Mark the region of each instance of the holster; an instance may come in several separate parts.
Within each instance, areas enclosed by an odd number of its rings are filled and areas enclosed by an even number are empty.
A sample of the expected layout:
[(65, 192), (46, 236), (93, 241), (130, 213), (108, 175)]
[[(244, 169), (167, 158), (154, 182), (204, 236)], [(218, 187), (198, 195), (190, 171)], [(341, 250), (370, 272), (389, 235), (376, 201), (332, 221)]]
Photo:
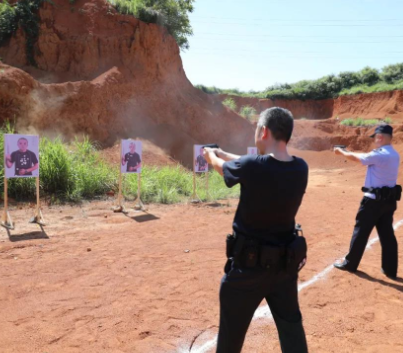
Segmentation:
[(287, 246), (286, 267), (286, 271), (291, 275), (298, 273), (305, 265), (307, 260), (307, 245), (305, 237), (302, 235), (298, 235), (293, 242), (292, 242)]

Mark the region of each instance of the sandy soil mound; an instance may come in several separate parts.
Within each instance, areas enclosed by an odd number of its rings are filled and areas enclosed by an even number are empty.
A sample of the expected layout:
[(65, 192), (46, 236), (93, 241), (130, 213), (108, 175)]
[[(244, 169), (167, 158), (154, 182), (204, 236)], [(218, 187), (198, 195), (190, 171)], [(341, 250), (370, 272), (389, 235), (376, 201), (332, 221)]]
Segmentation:
[(105, 145), (113, 145), (118, 137), (135, 137), (147, 139), (161, 148), (174, 158), (186, 164), (191, 162), (192, 152), (190, 146), (195, 143), (208, 143), (220, 140), (223, 147), (240, 152), (244, 151), (253, 139), (253, 130), (250, 124), (233, 112), (222, 106), (220, 98), (207, 95), (192, 86), (184, 74), (177, 44), (164, 28), (151, 24), (146, 24), (130, 16), (120, 15), (103, 0), (75, 1), (74, 6), (62, 0), (55, 0), (53, 5), (46, 3), (40, 11), (41, 27), (35, 58), (38, 65), (37, 70), (26, 66), (25, 40), (20, 30), (10, 41), (7, 46), (0, 48), (0, 55), (7, 65), (0, 65), (0, 111), (2, 120), (17, 118), (19, 131), (34, 129), (46, 134), (62, 134), (67, 137), (79, 134), (85, 134)]

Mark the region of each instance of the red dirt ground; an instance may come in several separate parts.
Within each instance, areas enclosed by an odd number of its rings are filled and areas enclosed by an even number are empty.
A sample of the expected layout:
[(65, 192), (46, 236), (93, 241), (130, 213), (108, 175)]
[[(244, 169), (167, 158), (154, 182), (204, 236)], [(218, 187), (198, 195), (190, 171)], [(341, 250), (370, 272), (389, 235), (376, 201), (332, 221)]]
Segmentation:
[[(108, 202), (94, 202), (72, 207), (68, 206), (45, 208), (44, 214), (49, 224), (42, 233), (36, 225), (27, 224), (30, 209), (13, 209), (11, 213), (17, 223), (17, 229), (9, 234), (2, 228), (0, 235), (0, 275), (2, 279), (0, 290), (1, 317), (0, 352), (64, 352), (68, 353), (131, 352), (188, 352), (194, 338), (193, 352), (216, 333), (218, 321), (218, 290), (224, 262), (224, 240), (231, 227), (237, 200), (221, 201), (219, 207), (207, 204), (163, 206), (150, 204), (149, 214), (131, 212), (128, 216), (111, 212), (112, 199)], [(380, 247), (378, 242), (365, 255), (357, 275), (332, 270), (326, 277), (301, 291), (300, 299), (310, 352), (403, 353), (402, 269), (398, 271), (399, 281), (389, 280), (380, 273)], [(311, 167), (309, 186), (297, 219), (302, 224), (309, 243), (309, 260), (299, 279), (305, 282), (344, 255), (348, 247), (355, 215), (361, 196), (360, 187), (363, 181), (365, 169), (335, 156), (331, 152), (293, 151), (307, 160)], [(253, 353), (280, 352), (275, 328), (269, 320), (253, 321), (243, 351)], [(395, 221), (403, 219), (403, 210), (398, 208)], [(396, 232), (400, 246), (403, 229)]]

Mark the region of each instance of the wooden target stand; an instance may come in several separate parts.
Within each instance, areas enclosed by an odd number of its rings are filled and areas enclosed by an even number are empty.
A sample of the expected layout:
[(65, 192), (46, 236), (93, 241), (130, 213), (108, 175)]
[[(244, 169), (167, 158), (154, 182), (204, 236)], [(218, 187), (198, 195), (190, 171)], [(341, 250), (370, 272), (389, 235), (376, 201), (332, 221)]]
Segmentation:
[[(4, 209), (1, 222), (0, 224), (5, 228), (14, 231), (15, 227), (8, 209), (8, 179), (4, 176)], [(37, 202), (34, 215), (29, 221), (29, 223), (35, 223), (41, 226), (45, 226), (46, 224), (41, 211), (40, 202), (39, 179), (39, 177), (36, 177), (36, 190)]]
[[(200, 203), (202, 202), (200, 198), (197, 194), (196, 179), (196, 175), (195, 166), (193, 166), (193, 193), (191, 197), (190, 202), (194, 204)], [(206, 192), (206, 198), (207, 200), (211, 199), (211, 196), (209, 190), (209, 174), (208, 165), (207, 167), (207, 171), (203, 173), (205, 173), (205, 177), (206, 181), (205, 180)], [(193, 161), (195, 161), (195, 148), (193, 148)]]
[[(113, 212), (117, 213), (121, 213), (128, 214), (129, 212), (125, 207), (124, 202), (124, 198), (122, 193), (124, 180), (123, 179), (123, 174), (120, 166), (119, 173), (119, 189), (117, 203), (116, 205), (112, 207)], [(141, 199), (141, 173), (137, 173), (137, 182), (138, 180), (137, 189), (137, 194), (135, 199), (133, 200), (137, 202), (135, 203), (134, 208), (137, 211), (141, 211), (146, 212), (147, 210), (146, 206), (144, 204)]]
[[(122, 193), (123, 185), (123, 173), (120, 172), (119, 181), (119, 189), (117, 203), (116, 205), (112, 207), (113, 212), (117, 213), (122, 212), (120, 213), (128, 214), (129, 212), (125, 207), (124, 202), (124, 198)], [(137, 190), (137, 194), (135, 199), (136, 203), (135, 202), (134, 209), (137, 211), (143, 211), (143, 212), (147, 211), (147, 209), (141, 199), (141, 175), (139, 172), (137, 175), (138, 183)]]

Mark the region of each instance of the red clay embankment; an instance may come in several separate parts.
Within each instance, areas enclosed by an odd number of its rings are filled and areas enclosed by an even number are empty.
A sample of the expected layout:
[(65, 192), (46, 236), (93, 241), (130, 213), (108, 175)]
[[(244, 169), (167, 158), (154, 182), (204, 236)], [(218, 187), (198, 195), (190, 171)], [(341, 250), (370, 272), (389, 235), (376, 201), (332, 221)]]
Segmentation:
[(403, 120), (403, 91), (397, 90), (396, 91), (382, 92), (344, 96), (338, 97), (334, 102), (334, 110), (332, 115), (335, 117), (344, 118), (358, 117), (369, 118), (382, 118), (389, 117), (393, 119), (394, 121), (399, 120), (399, 121)]
[(333, 117), (346, 118), (354, 118), (359, 117), (371, 119), (374, 118), (381, 119), (389, 117), (395, 121), (399, 121), (403, 120), (403, 91), (397, 91), (382, 92), (341, 96), (336, 99), (314, 100), (287, 100), (281, 99), (275, 100), (254, 98), (231, 96), (233, 95), (219, 95), (222, 101), (228, 98), (233, 98), (237, 106), (237, 112), (242, 106), (247, 105), (253, 106), (259, 113), (264, 110), (276, 106), (282, 107), (291, 111), (296, 119), (300, 119), (304, 118), (313, 120), (326, 119)]
[(43, 134), (60, 134), (70, 139), (78, 134), (85, 134), (109, 147), (118, 139), (128, 137), (146, 139), (163, 149), (172, 157), (188, 166), (192, 160), (192, 149), (188, 147), (196, 143), (207, 143), (219, 141), (224, 148), (242, 153), (253, 141), (253, 126), (238, 115), (222, 105), (219, 97), (210, 96), (193, 87), (184, 73), (179, 48), (174, 39), (164, 28), (154, 24), (146, 24), (133, 17), (119, 14), (107, 2), (100, 0), (78, 0), (71, 4), (63, 0), (55, 0), (53, 5), (45, 2), (39, 13), (40, 19), (40, 33), (35, 49), (36, 68), (27, 66), (24, 35), (21, 30), (4, 46), (0, 48), (0, 54), (5, 64), (0, 64), (0, 120), (16, 119), (18, 130), (32, 129)]

